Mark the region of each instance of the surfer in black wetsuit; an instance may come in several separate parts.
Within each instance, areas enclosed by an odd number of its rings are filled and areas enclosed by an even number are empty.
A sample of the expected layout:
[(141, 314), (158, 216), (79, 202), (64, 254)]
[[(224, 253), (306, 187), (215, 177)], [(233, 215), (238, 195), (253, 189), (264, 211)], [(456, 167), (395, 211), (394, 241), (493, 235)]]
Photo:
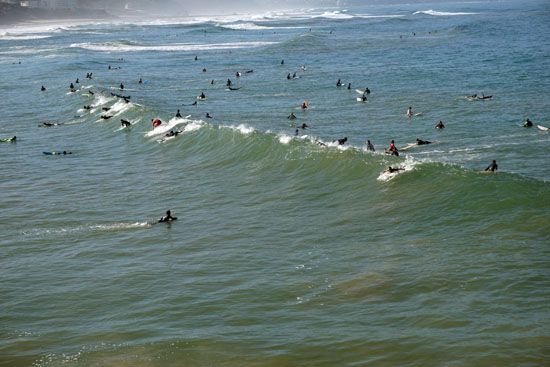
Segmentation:
[(437, 129), (441, 129), (445, 128), (445, 127), (442, 121), (441, 120), (436, 124), (435, 128)]
[(142, 78), (140, 77), (138, 81), (138, 84), (142, 84), (143, 82)]
[(69, 89), (72, 91), (75, 89), (74, 85), (72, 84), (74, 83), (70, 83)]
[(304, 123), (297, 128), (299, 128), (303, 130), (304, 130), (310, 126), (305, 123)]
[(174, 116), (177, 118), (182, 118), (182, 114), (181, 116), (180, 111), (178, 108), (176, 115)]
[(84, 108), (82, 109), (89, 110), (87, 111), (91, 110), (92, 107), (89, 105), (87, 105), (82, 107)]
[(292, 111), (291, 113), (287, 118), (287, 119), (292, 120), (296, 119), (297, 118)]
[(337, 87), (341, 87), (342, 86), (341, 79), (338, 79), (338, 80), (336, 84)]
[(416, 140), (416, 144), (419, 145), (424, 145), (431, 144), (431, 142), (429, 141), (424, 141), (417, 138)]
[(498, 164), (497, 166), (496, 160), (493, 160), (491, 164), (484, 170), (486, 171), (490, 171), (492, 172), (497, 171), (498, 168)]
[(227, 88), (228, 87), (232, 85), (232, 81), (228, 78), (226, 84)]
[(351, 83), (348, 83), (347, 89), (350, 90), (351, 90)]
[(529, 118), (527, 118), (524, 123), (523, 126), (526, 127), (532, 127), (533, 125), (532, 120), (531, 122)]
[(41, 91), (46, 91), (46, 88), (42, 85), (41, 87)]
[(206, 97), (204, 93), (202, 91), (200, 95), (199, 94), (199, 99), (205, 99)]
[(124, 85), (121, 83), (119, 87), (120, 87), (121, 91), (122, 90), (124, 89)]
[(158, 222), (160, 223), (173, 221), (178, 219), (176, 218), (178, 217), (173, 217), (171, 216), (171, 212), (169, 209), (166, 213), (166, 215), (160, 218)]
[(131, 125), (130, 121), (123, 119), (121, 119), (121, 126), (124, 127), (130, 127)]
[(367, 150), (372, 151), (373, 151), (374, 153), (375, 149), (373, 145), (370, 141), (371, 140), (367, 140), (366, 145), (367, 143)]
[(387, 170), (383, 171), (389, 173), (394, 173), (400, 171), (405, 169), (403, 168), (398, 167), (396, 168), (392, 168), (390, 165)]
[(213, 117), (207, 112), (205, 117), (208, 118), (212, 119)]
[(332, 142), (338, 142), (339, 145), (343, 145), (347, 142), (348, 138), (347, 137), (343, 137), (345, 138), (338, 139)]

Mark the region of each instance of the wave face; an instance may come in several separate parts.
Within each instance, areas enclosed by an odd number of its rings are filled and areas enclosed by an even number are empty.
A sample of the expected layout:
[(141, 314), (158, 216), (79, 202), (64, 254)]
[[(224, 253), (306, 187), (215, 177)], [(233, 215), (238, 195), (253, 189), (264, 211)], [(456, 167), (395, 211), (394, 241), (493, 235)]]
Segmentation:
[[(548, 22), (544, 6), (490, 2), (438, 4), (433, 14), (425, 14), (426, 5), (410, 4), (314, 9), (256, 14), (137, 20), (24, 27), (0, 30), (0, 138), (17, 136), (17, 143), (0, 143), (0, 310), (0, 365), (49, 367), (58, 366), (355, 366), (545, 365), (547, 357), (550, 188), (550, 136), (547, 131), (521, 126), (526, 117), (536, 125), (549, 126), (547, 34)], [(384, 154), (392, 139), (401, 153), (398, 157)], [(168, 209), (177, 221), (157, 223)], [(497, 173), (483, 171), (493, 159), (499, 164)], [(356, 101), (366, 88), (371, 89), (367, 101)], [(43, 155), (54, 150), (72, 152), (66, 155)], [(467, 98), (473, 94), (491, 96), (489, 100)], [(158, 117), (163, 123), (153, 130), (151, 122)], [(366, 140), (371, 141), (376, 151), (367, 150)], [(432, 142), (416, 146), (416, 139)], [(439, 120), (446, 128), (434, 129)]]

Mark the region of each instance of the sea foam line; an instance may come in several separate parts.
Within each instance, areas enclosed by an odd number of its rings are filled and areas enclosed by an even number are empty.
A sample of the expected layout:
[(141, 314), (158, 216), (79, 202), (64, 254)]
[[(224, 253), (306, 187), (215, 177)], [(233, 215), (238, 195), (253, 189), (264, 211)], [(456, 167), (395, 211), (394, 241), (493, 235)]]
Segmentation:
[(94, 51), (113, 52), (126, 52), (149, 51), (165, 51), (169, 52), (178, 51), (198, 51), (209, 50), (232, 49), (248, 48), (253, 47), (258, 47), (275, 44), (278, 42), (259, 41), (251, 42), (239, 42), (210, 44), (179, 44), (157, 45), (135, 45), (111, 43), (75, 43), (70, 45), (71, 48), (80, 48)]

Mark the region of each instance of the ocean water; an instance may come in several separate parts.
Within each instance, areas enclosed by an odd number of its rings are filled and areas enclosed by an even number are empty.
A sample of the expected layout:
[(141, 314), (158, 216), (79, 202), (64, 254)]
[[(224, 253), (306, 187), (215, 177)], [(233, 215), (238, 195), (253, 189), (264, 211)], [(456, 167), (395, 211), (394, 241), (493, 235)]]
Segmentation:
[[(521, 126), (526, 117), (541, 126), (550, 126), (550, 9), (547, 1), (482, 2), (363, 6), (225, 16), (107, 23), (28, 25), (0, 30), (0, 137), (18, 136), (17, 143), (0, 143), (0, 366), (544, 366), (550, 358), (550, 235), (550, 132)], [(153, 224), (168, 208), (179, 220), (169, 224)], [(401, 152), (399, 158), (383, 154), (393, 138)], [(355, 89), (371, 89), (367, 103), (357, 102)], [(488, 101), (470, 101), (464, 97), (476, 93), (494, 96)], [(482, 171), (494, 158), (500, 167), (495, 174)], [(396, 176), (382, 173), (389, 166), (406, 168)], [(169, 129), (182, 131), (175, 139), (162, 140)], [(165, 123), (152, 132), (150, 121), (158, 116)], [(131, 104), (112, 97), (111, 93), (131, 95)], [(404, 114), (409, 106), (423, 114), (410, 119)], [(42, 152), (65, 150), (72, 155), (46, 156)], [(134, 123), (130, 129), (120, 129), (121, 117)], [(411, 146), (417, 138), (434, 142), (426, 146)], [(78, 78), (78, 92), (70, 93), (67, 86)], [(366, 151), (365, 139), (371, 139), (377, 152)], [(228, 77), (239, 90), (230, 91), (224, 86)], [(433, 127), (441, 119), (447, 127), (440, 131)], [(310, 125), (295, 136), (295, 125)], [(202, 91), (207, 99), (191, 105)], [(310, 103), (307, 111), (299, 108), (304, 99)], [(44, 122), (61, 124), (53, 127), (38, 127)], [(349, 137), (342, 147), (332, 141)], [(173, 117), (179, 108), (184, 118)], [(297, 120), (286, 119), (294, 111)]]

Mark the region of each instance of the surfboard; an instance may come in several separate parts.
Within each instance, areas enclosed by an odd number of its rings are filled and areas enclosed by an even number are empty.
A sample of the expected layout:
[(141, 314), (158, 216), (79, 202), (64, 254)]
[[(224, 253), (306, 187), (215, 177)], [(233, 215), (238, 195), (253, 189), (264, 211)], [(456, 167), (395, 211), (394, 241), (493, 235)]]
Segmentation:
[(542, 131), (549, 131), (550, 129), (549, 127), (546, 127), (541, 125), (537, 125), (537, 128)]
[(415, 113), (414, 116), (423, 116), (423, 112), (418, 112), (420, 113)]
[(356, 98), (357, 102), (367, 102), (367, 99), (362, 100), (364, 99), (362, 97), (358, 97)]
[(366, 92), (364, 90), (356, 89), (355, 88), (356, 93), (363, 94)]
[(410, 143), (403, 147), (398, 150), (404, 151), (408, 150), (414, 147), (419, 146), (415, 143)]
[(15, 140), (13, 136), (12, 138), (4, 138), (0, 139), (0, 142), (6, 143), (15, 142), (16, 140), (16, 138)]

